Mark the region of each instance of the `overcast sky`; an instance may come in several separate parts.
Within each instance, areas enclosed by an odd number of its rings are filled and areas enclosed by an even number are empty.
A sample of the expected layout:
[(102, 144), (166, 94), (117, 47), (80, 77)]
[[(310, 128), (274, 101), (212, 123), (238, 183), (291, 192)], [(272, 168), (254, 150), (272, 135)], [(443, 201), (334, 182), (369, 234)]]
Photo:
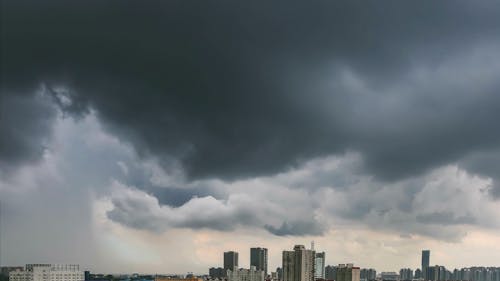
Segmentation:
[(281, 251), (315, 240), (316, 249), (326, 251), (327, 264), (352, 262), (362, 267), (373, 267), (380, 271), (419, 266), (421, 249), (431, 249), (431, 263), (454, 267), (478, 265), (500, 266), (500, 1), (249, 1), (140, 1), (1, 1), (0, 195), (0, 264), (17, 265), (28, 263), (76, 263), (97, 272), (208, 273), (208, 267), (222, 266), (222, 251), (240, 251), (240, 267), (248, 267), (250, 246), (269, 247), (269, 266), (273, 271), (281, 262)]

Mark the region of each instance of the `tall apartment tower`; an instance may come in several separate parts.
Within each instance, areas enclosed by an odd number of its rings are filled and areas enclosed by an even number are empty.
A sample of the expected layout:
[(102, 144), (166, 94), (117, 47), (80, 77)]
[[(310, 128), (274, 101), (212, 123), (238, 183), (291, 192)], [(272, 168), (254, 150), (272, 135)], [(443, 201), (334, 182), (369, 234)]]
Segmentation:
[(283, 281), (314, 281), (314, 274), (315, 252), (312, 250), (308, 250), (302, 245), (296, 245), (293, 251), (283, 251), (282, 267), (283, 273)]
[(422, 251), (421, 264), (421, 270), (423, 279), (425, 280), (428, 278), (427, 275), (427, 270), (429, 266), (430, 262), (430, 250), (424, 250)]
[(238, 253), (233, 251), (227, 251), (229, 252), (224, 252), (224, 270), (230, 270), (234, 271), (236, 267), (237, 269), (238, 267)]
[(262, 270), (267, 277), (268, 270), (267, 272), (268, 260), (268, 252), (267, 248), (263, 248), (257, 247), (255, 248), (251, 248), (250, 251), (250, 266), (255, 266), (257, 270)]
[(320, 253), (315, 253), (315, 268), (314, 275), (315, 279), (325, 279), (325, 252), (318, 252)]

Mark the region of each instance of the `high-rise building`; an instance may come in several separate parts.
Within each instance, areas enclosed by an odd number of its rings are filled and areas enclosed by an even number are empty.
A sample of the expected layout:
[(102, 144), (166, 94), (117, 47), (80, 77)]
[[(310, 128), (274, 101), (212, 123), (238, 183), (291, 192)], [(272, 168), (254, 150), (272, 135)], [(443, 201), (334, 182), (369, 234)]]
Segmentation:
[(413, 278), (413, 270), (409, 268), (404, 268), (400, 270), (399, 277), (400, 280), (406, 280), (404, 281), (412, 280)]
[(257, 247), (255, 248), (251, 248), (250, 251), (250, 266), (255, 266), (257, 270), (262, 270), (267, 277), (268, 267), (267, 269), (268, 261), (268, 252), (267, 248), (263, 248)]
[(372, 268), (368, 269), (364, 268), (360, 270), (360, 280), (363, 281), (372, 281), (376, 279), (376, 270)]
[(318, 252), (320, 253), (315, 253), (315, 265), (314, 275), (315, 279), (325, 279), (325, 252)]
[(224, 268), (226, 271), (229, 270), (233, 270), (236, 268), (238, 268), (238, 253), (233, 251), (227, 251), (229, 252), (224, 252)]
[(53, 264), (26, 264), (24, 270), (17, 270), (9, 272), (9, 281), (84, 281), (84, 272), (79, 270), (79, 265)]
[(425, 280), (431, 280), (426, 278), (428, 277), (427, 270), (428, 266), (429, 268), (430, 260), (430, 250), (423, 250), (422, 252), (421, 263), (421, 267), (422, 275)]
[(315, 252), (312, 250), (308, 250), (302, 245), (296, 245), (293, 251), (283, 251), (282, 262), (283, 277), (283, 281), (314, 281), (314, 272)]
[(333, 266), (329, 265), (325, 267), (325, 279), (328, 280), (336, 280), (337, 278), (337, 266)]
[(360, 268), (358, 267), (354, 267), (353, 264), (339, 264), (337, 268), (337, 277), (336, 281), (360, 281)]

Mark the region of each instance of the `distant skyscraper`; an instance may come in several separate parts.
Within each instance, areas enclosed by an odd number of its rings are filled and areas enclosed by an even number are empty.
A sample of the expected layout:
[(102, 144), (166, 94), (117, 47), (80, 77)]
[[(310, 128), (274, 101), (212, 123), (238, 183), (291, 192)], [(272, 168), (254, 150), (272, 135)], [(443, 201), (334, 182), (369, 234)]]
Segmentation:
[(282, 261), (283, 265), (282, 267), (283, 273), (283, 281), (314, 281), (314, 269), (315, 255), (314, 251), (310, 250), (306, 250), (303, 245), (296, 245), (293, 251), (283, 251)]
[(314, 275), (315, 279), (325, 279), (325, 252), (320, 252), (322, 253), (315, 253), (315, 268)]
[(255, 266), (257, 270), (260, 270), (265, 271), (264, 272), (267, 277), (268, 254), (268, 252), (267, 248), (263, 248), (258, 247), (254, 248), (250, 248), (250, 266)]
[(233, 270), (238, 267), (238, 253), (233, 251), (227, 251), (229, 252), (224, 252), (224, 269), (227, 270)]
[(429, 267), (430, 261), (430, 250), (424, 250), (422, 251), (421, 264), (421, 269), (423, 278), (428, 280), (427, 277), (427, 268)]

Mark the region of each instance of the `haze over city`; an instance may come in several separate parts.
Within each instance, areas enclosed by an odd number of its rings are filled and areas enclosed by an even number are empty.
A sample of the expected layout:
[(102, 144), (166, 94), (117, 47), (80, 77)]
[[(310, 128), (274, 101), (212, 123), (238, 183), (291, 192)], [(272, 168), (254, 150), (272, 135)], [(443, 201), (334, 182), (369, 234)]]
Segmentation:
[(318, 251), (326, 252), (326, 265), (351, 264), (363, 268), (376, 268), (378, 272), (421, 267), (421, 250), (432, 249), (431, 267), (437, 264), (452, 268), (500, 265), (500, 1), (206, 1), (1, 1), (0, 168), (0, 266), (61, 263), (100, 273), (185, 273), (208, 274), (208, 268), (221, 266), (224, 251), (239, 252), (239, 264), (249, 267), (251, 247), (266, 247), (269, 272), (283, 265), (283, 252), (314, 241)]

